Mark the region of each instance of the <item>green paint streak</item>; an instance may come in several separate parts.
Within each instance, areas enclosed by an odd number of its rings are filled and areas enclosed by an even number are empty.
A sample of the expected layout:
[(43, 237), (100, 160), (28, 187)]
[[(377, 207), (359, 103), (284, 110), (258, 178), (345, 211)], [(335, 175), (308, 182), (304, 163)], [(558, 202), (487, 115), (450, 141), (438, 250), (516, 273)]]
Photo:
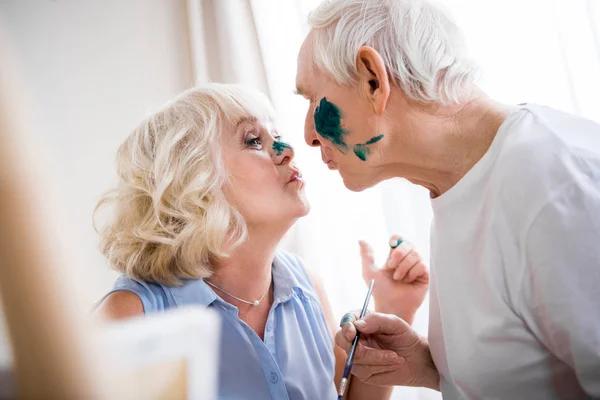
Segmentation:
[(367, 145), (373, 144), (381, 140), (384, 136), (385, 135), (380, 135), (375, 137), (374, 137), (369, 140), (364, 144)]
[(361, 144), (358, 144), (353, 147), (353, 150), (356, 156), (363, 161), (366, 161), (367, 157), (367, 156), (370, 152), (370, 151), (365, 145)]
[(353, 147), (354, 154), (360, 159), (363, 161), (367, 161), (367, 157), (370, 153), (370, 149), (366, 146), (376, 143), (381, 140), (384, 136), (385, 135), (380, 135), (375, 137), (374, 137), (367, 141), (366, 143), (362, 144), (358, 144)]
[(281, 156), (284, 150), (287, 149), (291, 149), (292, 147), (288, 144), (282, 141), (277, 140), (273, 142), (272, 147), (273, 151), (275, 152), (277, 156)]
[(322, 137), (332, 142), (340, 152), (344, 154), (346, 153), (348, 146), (345, 142), (343, 136), (349, 132), (341, 126), (341, 122), (342, 114), (339, 108), (335, 104), (330, 102), (324, 97), (316, 108), (314, 114), (315, 129)]
[(341, 321), (340, 326), (341, 327), (342, 327), (346, 324), (351, 322), (351, 316), (349, 315), (344, 315)]
[(395, 244), (396, 245), (390, 245), (392, 249), (394, 249), (398, 247), (399, 245), (403, 243), (403, 239), (401, 237), (399, 238), (398, 238)]

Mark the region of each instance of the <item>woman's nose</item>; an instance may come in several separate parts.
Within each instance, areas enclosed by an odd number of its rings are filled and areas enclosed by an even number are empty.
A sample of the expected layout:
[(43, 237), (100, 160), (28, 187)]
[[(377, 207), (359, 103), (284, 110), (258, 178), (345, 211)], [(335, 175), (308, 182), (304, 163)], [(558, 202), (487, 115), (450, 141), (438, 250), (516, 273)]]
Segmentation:
[(278, 140), (273, 142), (272, 146), (274, 159), (276, 164), (289, 164), (293, 159), (295, 154), (292, 146), (285, 142)]

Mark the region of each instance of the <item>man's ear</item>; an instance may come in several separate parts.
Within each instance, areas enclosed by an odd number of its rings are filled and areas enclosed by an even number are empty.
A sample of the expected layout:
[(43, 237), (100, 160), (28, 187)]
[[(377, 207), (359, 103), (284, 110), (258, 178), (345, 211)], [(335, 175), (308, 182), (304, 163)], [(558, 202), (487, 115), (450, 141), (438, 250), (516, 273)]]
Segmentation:
[(383, 60), (379, 53), (371, 47), (367, 46), (363, 46), (358, 50), (357, 57), (357, 67), (359, 74), (358, 81), (360, 93), (371, 103), (376, 115), (381, 115), (385, 110), (390, 93), (390, 89), (389, 76), (384, 64)]

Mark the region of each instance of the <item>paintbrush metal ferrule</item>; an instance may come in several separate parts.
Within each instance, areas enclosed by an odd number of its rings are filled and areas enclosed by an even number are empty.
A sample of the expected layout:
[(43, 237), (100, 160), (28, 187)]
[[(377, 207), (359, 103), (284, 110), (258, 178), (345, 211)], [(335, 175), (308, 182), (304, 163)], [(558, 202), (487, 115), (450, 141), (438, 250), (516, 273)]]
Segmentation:
[(338, 394), (339, 398), (342, 398), (344, 394), (346, 387), (348, 379), (349, 378), (343, 377), (340, 384), (340, 390), (339, 388)]

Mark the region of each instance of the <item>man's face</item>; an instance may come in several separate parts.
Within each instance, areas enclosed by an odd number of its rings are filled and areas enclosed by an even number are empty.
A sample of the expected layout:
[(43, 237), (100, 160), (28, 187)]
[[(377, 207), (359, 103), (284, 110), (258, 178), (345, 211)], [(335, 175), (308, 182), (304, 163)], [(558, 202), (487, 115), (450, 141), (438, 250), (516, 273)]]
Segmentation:
[(299, 55), (296, 82), (297, 92), (310, 101), (305, 121), (304, 135), (306, 143), (310, 146), (320, 148), (323, 162), (332, 170), (338, 170), (347, 188), (356, 191), (361, 191), (377, 183), (373, 167), (378, 164), (380, 157), (378, 149), (384, 136), (377, 130), (379, 119), (367, 97), (356, 87), (339, 85), (331, 78), (316, 68), (313, 62), (311, 37), (310, 33), (302, 47)]

